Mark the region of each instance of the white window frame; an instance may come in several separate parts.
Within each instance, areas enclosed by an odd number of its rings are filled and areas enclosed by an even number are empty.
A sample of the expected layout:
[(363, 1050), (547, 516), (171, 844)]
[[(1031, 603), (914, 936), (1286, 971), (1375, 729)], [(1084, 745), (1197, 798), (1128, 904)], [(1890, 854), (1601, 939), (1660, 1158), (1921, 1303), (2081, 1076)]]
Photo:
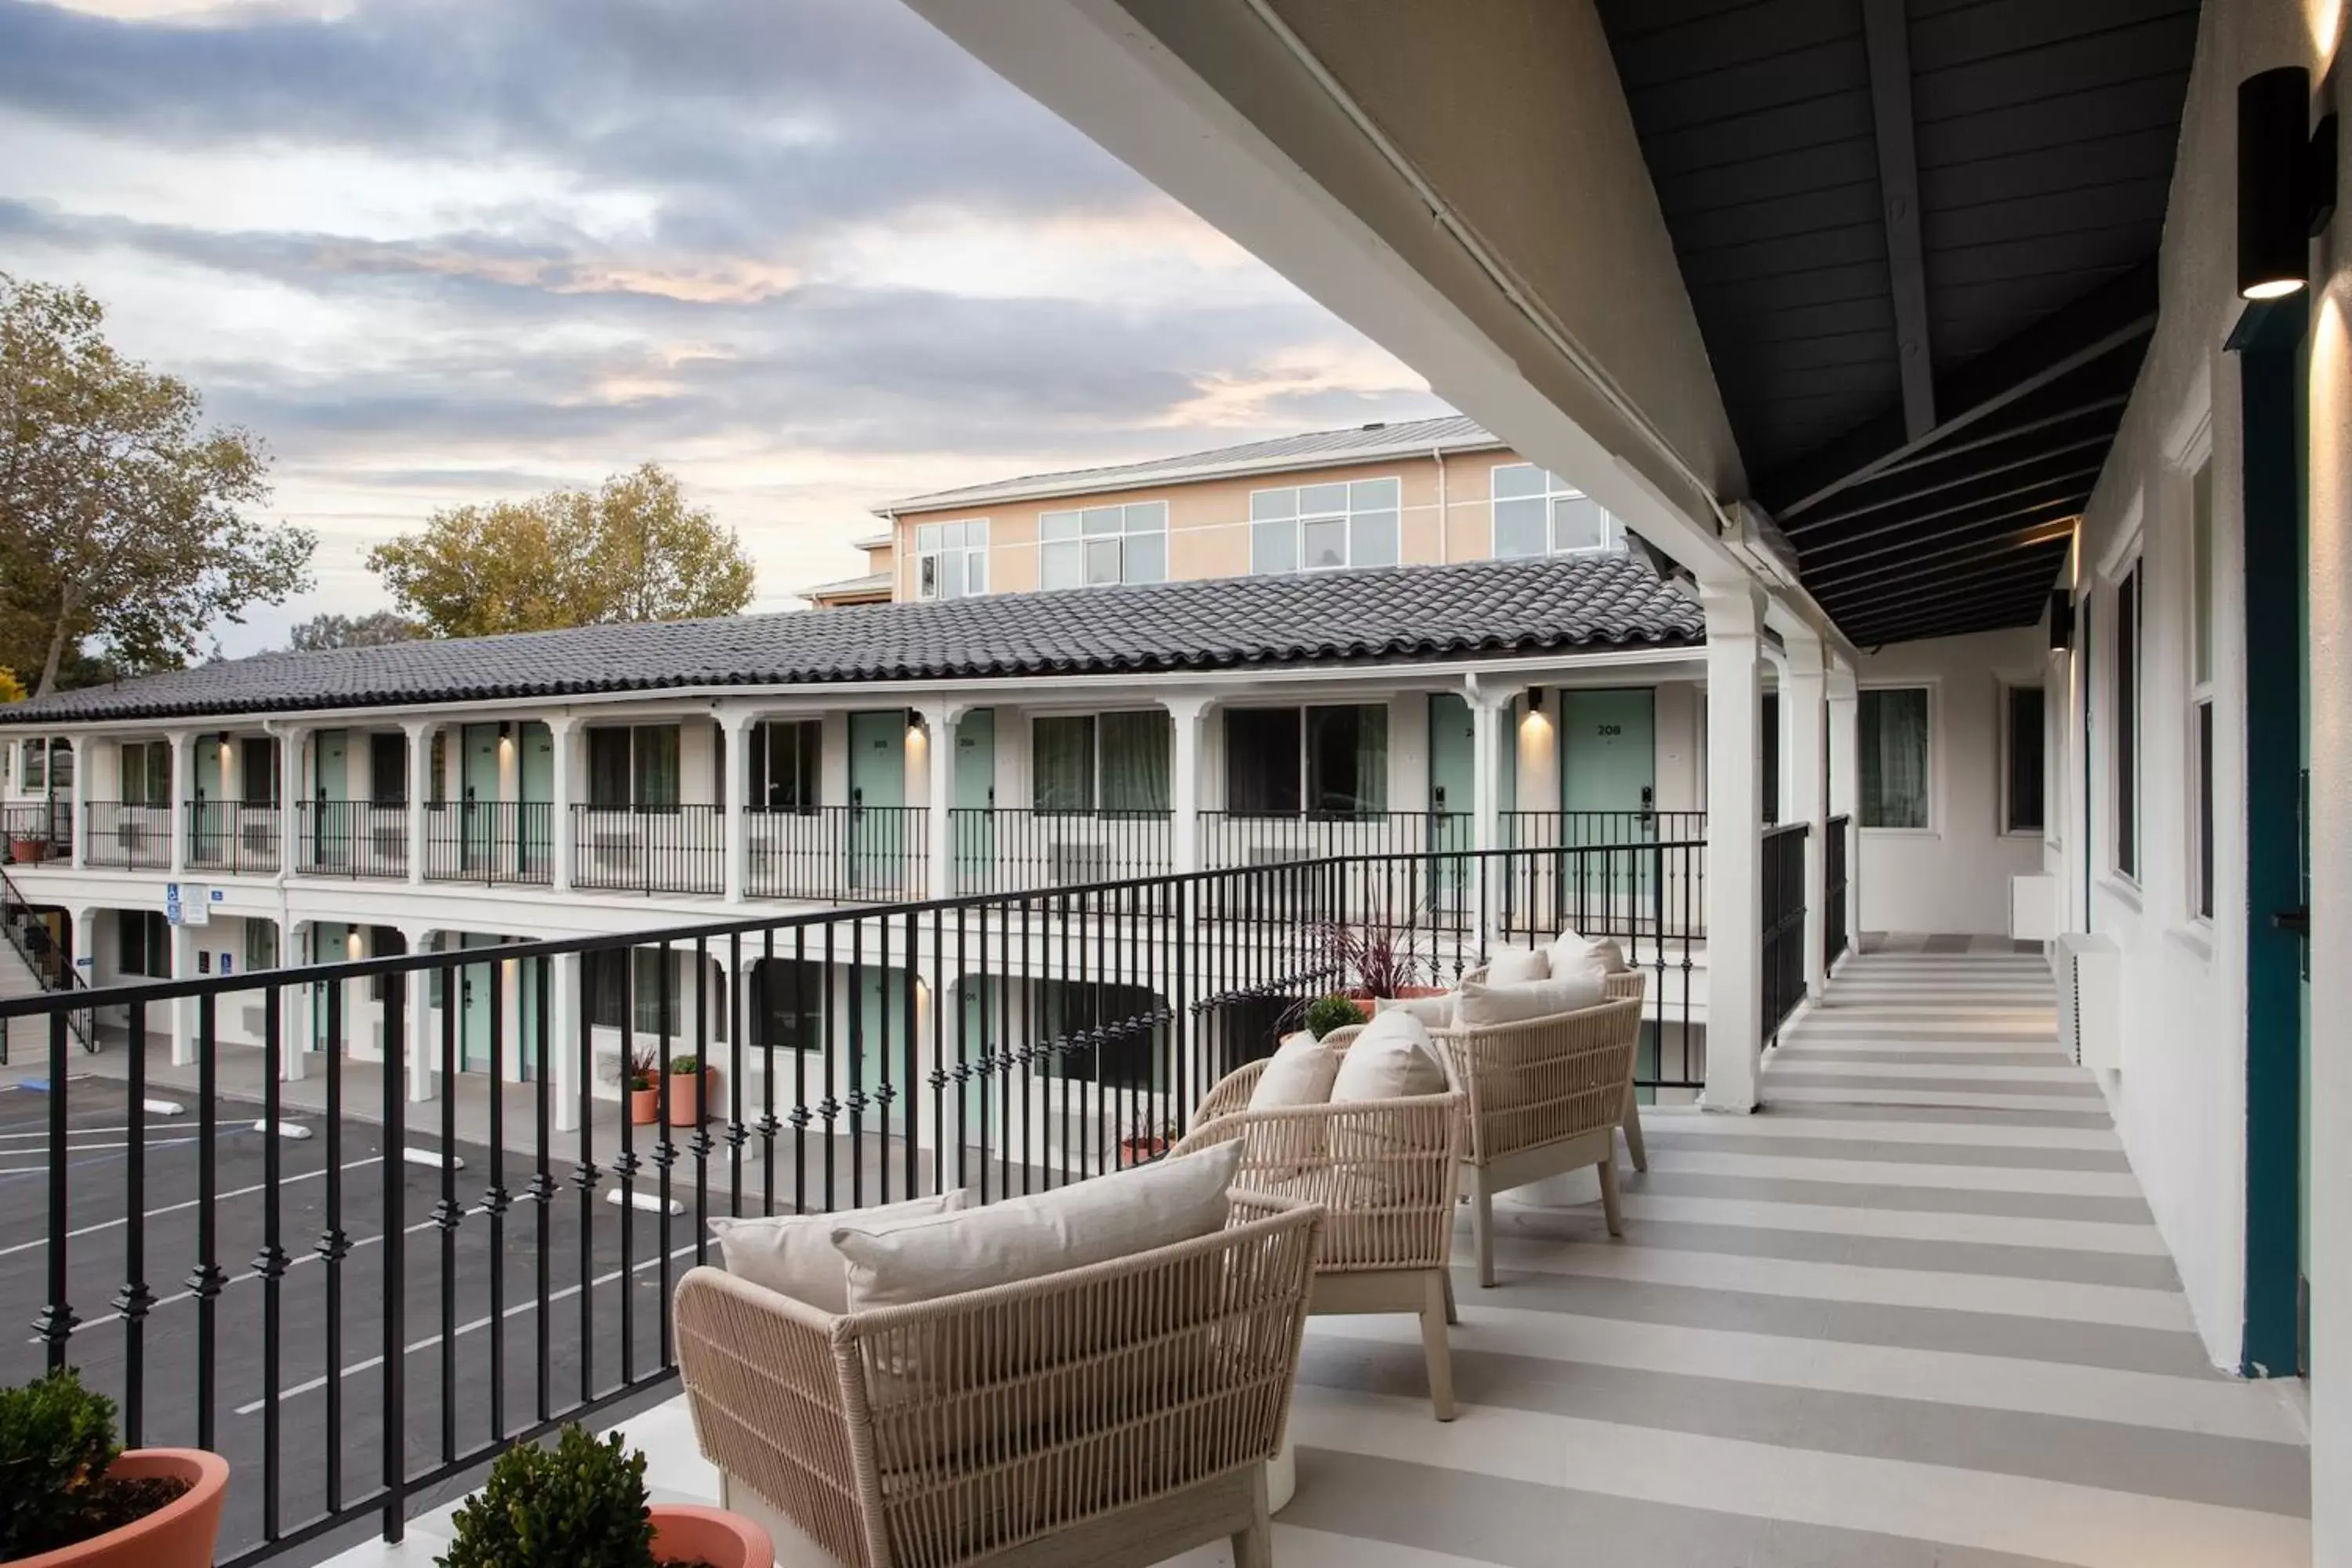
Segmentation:
[[(1255, 489), (1250, 492), (1247, 525), (1250, 531), (1251, 574), (1303, 574), (1310, 572), (1349, 570), (1360, 565), (1402, 564), (1403, 558), (1402, 521), (1403, 517), (1402, 476), (1399, 473)], [(1357, 518), (1379, 515), (1384, 511), (1396, 518), (1396, 552), (1391, 562), (1359, 563)], [(1308, 522), (1335, 521), (1343, 523), (1346, 542), (1346, 560), (1335, 566), (1310, 566), (1306, 564), (1304, 529)], [(1291, 564), (1286, 568), (1267, 564), (1260, 559), (1258, 530), (1286, 521), (1290, 522)], [(1343, 487), (1348, 492), (1348, 509), (1341, 513), (1320, 510), (1307, 514), (1303, 508), (1305, 491), (1328, 486)], [(1388, 507), (1370, 506), (1359, 509), (1355, 501), (1358, 486), (1390, 484), (1395, 489), (1395, 505)], [(1260, 517), (1261, 499), (1286, 494), (1295, 497), (1290, 518)]]
[[(2045, 841), (2053, 815), (2050, 772), (2050, 712), (2051, 694), (2047, 681), (2032, 676), (2003, 675), (1998, 678), (1997, 737), (1997, 812), (1995, 832), (2001, 837), (2037, 841)], [(2042, 825), (2032, 829), (2011, 826), (2012, 801), (2011, 786), (2013, 772), (2011, 760), (2015, 737), (2010, 711), (2015, 692), (2030, 689), (2041, 694), (2042, 703), (2042, 722), (2043, 751), (2042, 773)]]
[(1860, 693), (1874, 690), (1923, 690), (1927, 699), (1926, 731), (1927, 754), (1926, 760), (1927, 809), (1925, 825), (1917, 826), (1886, 826), (1868, 825), (1864, 820), (1861, 782), (1861, 755), (1855, 757), (1855, 793), (1853, 819), (1857, 831), (1875, 837), (1896, 838), (1933, 838), (1941, 837), (1943, 793), (1941, 786), (1941, 696), (1939, 680), (1927, 677), (1904, 679), (1891, 678), (1861, 682), (1857, 688), (1856, 745), (1862, 745)]
[[(1495, 509), (1504, 500), (1541, 500), (1546, 508), (1546, 548), (1540, 555), (1612, 553), (1623, 549), (1623, 524), (1580, 488), (1570, 483), (1554, 472), (1525, 461), (1497, 464), (1488, 472), (1489, 554), (1493, 559), (1536, 559), (1531, 553), (1505, 557), (1499, 547), (1500, 530)], [(1591, 500), (1600, 520), (1599, 539), (1596, 543), (1563, 546), (1558, 542), (1553, 503), (1565, 500)], [(1498, 476), (1517, 468), (1542, 474), (1547, 482), (1541, 496), (1503, 497), (1498, 494)]]
[[(2105, 637), (2108, 655), (2104, 679), (2096, 683), (2095, 694), (2105, 698), (2106, 830), (2104, 844), (2106, 876), (2137, 900), (2146, 880), (2148, 851), (2146, 818), (2140, 808), (2146, 798), (2147, 652), (2147, 620), (2148, 599), (2143, 541), (2135, 536), (2108, 572), (2104, 597)], [(2129, 812), (2131, 820), (2132, 864), (2127, 869), (2122, 860), (2122, 830), (2126, 806), (2122, 763), (2126, 750), (2119, 719), (2124, 706), (2121, 675), (2124, 623), (2120, 608), (2127, 584), (2133, 594)]]
[[(921, 601), (985, 596), (989, 590), (990, 519), (979, 518), (915, 523), (915, 597)], [(950, 543), (949, 530), (957, 531)]]
[[(1163, 583), (1169, 580), (1169, 502), (1155, 500), (1053, 509), (1037, 514), (1038, 585), (1040, 589), (1108, 586), (1125, 584)], [(1112, 578), (1103, 583), (1089, 582), (1087, 566), (1093, 546), (1107, 543), (1114, 546), (1118, 568)], [(1126, 546), (1128, 539), (1157, 537), (1160, 543), (1158, 574), (1145, 575)], [(1048, 563), (1055, 555), (1074, 555), (1078, 564), (1076, 583), (1049, 583)], [(1086, 531), (1088, 515), (1118, 512), (1118, 530)]]
[[(2209, 425), (2179, 458), (2181, 500), (2184, 621), (2189, 630), (2183, 672), (2185, 691), (2183, 752), (2185, 814), (2184, 837), (2183, 914), (2189, 924), (2210, 931), (2220, 905), (2221, 823), (2210, 796), (2222, 760), (2216, 695), (2221, 652), (2218, 610), (2222, 586), (2216, 545), (2213, 464)], [(2195, 489), (2200, 474), (2205, 478), (2207, 492), (2204, 574), (2207, 592), (2200, 621), (2197, 587), (2199, 571)], [(2209, 823), (2213, 834), (2214, 910), (2202, 909), (2203, 832)], [(2214, 744), (2210, 767), (2200, 766), (2200, 720), (2213, 726)], [(2201, 679), (2196, 668), (2200, 638), (2206, 644), (2206, 667)], [(2145, 616), (2146, 595), (2142, 583), (2141, 615)]]

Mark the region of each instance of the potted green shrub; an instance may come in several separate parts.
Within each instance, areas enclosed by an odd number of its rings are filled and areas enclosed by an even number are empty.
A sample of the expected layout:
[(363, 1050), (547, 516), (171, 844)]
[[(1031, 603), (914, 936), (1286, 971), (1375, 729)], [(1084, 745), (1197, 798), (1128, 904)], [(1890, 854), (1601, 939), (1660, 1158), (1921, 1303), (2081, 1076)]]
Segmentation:
[(0, 1561), (20, 1568), (206, 1568), (211, 1565), (229, 1471), (225, 1458), (203, 1450), (163, 1448), (122, 1450), (115, 1440), (113, 1401), (82, 1386), (73, 1368), (61, 1368), (21, 1387), (0, 1391)]
[(1322, 939), (1329, 964), (1354, 980), (1346, 994), (1354, 1001), (1360, 1019), (1372, 1017), (1378, 1000), (1443, 995), (1444, 987), (1418, 984), (1419, 962), (1403, 932), (1394, 926), (1372, 924), (1359, 927), (1335, 921), (1323, 929)]
[(661, 1064), (658, 1054), (649, 1047), (640, 1047), (632, 1052), (626, 1069), (629, 1117), (632, 1125), (651, 1125), (659, 1118), (660, 1086), (659, 1078)]
[(769, 1568), (774, 1560), (771, 1538), (758, 1524), (722, 1510), (682, 1505), (649, 1506), (644, 1481), (645, 1456), (624, 1449), (617, 1433), (600, 1441), (575, 1425), (563, 1427), (553, 1448), (524, 1444), (509, 1449), (494, 1463), (485, 1486), (455, 1513), (453, 1544), (437, 1561), (441, 1568), (661, 1568), (665, 1565), (698, 1565), (704, 1568)]
[(1304, 1027), (1319, 1040), (1337, 1029), (1362, 1024), (1365, 1017), (1356, 999), (1342, 994), (1334, 993), (1315, 999), (1307, 1005), (1303, 1018)]

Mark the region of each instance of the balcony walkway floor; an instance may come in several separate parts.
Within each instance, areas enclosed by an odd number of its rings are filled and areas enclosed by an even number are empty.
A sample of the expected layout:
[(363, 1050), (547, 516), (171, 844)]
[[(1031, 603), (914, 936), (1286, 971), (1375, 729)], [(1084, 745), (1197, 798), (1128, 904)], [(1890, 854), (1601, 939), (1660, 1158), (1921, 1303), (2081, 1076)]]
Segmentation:
[[(1627, 1235), (1612, 1242), (1593, 1204), (1515, 1204), (1500, 1211), (1497, 1289), (1456, 1273), (1463, 1321), (1454, 1337), (1461, 1418), (1443, 1426), (1429, 1417), (1414, 1323), (1405, 1318), (1326, 1318), (1311, 1323), (1295, 1415), (1298, 1494), (1277, 1519), (1275, 1560), (1289, 1568), (1549, 1568), (1572, 1562), (1643, 1568), (2017, 1568), (2060, 1563), (2119, 1568), (2305, 1568), (2309, 1562), (2307, 1447), (2294, 1390), (2232, 1379), (2212, 1368), (2095, 1083), (2057, 1054), (2048, 971), (2040, 956), (1914, 941), (1853, 957), (1767, 1065), (1765, 1113), (1737, 1119), (1669, 1108), (1646, 1113), (1652, 1171), (1627, 1178)], [(678, 1401), (629, 1421), (660, 1493), (682, 1500), (716, 1490)], [(443, 1521), (428, 1517), (399, 1553), (362, 1548), (348, 1563), (431, 1562)], [(1180, 1559), (1190, 1568), (1223, 1563), (1222, 1545)]]

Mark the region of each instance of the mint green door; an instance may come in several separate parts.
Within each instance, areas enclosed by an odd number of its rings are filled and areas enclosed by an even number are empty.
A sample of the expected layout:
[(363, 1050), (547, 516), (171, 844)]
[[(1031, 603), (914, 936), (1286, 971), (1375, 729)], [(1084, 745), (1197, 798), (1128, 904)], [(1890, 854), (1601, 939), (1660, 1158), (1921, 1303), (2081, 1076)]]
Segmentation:
[(499, 793), (498, 726), (494, 724), (464, 725), (461, 739), (461, 807), (463, 866), (467, 872), (487, 873), (495, 867), (499, 839), (496, 820)]
[(1647, 689), (1562, 691), (1559, 695), (1559, 738), (1563, 849), (1586, 849), (1565, 858), (1559, 889), (1563, 924), (1598, 925), (1634, 913), (1633, 904), (1649, 889), (1654, 870), (1651, 856), (1633, 848), (1595, 853), (1591, 847), (1641, 846), (1655, 840), (1654, 692)]
[[(351, 957), (349, 941), (352, 926), (342, 922), (320, 921), (310, 924), (309, 962), (319, 964), (344, 962)], [(308, 1048), (312, 1051), (325, 1050), (331, 1043), (328, 994), (337, 983), (311, 983), (311, 1027)], [(346, 990), (341, 1027), (347, 1037), (352, 1030), (348, 1004), (350, 993)]]
[[(462, 1070), (486, 1070), (489, 1065), (493, 1017), (492, 1009), (491, 963), (469, 963), (458, 970), (461, 1008), (459, 1027)], [(461, 934), (459, 946), (466, 949), (488, 949), (501, 945), (497, 935), (469, 932)], [(511, 1060), (512, 1041), (506, 1041), (501, 1055)]]
[[(1475, 724), (1466, 699), (1456, 693), (1442, 692), (1430, 696), (1428, 712), (1430, 847), (1434, 856), (1431, 875), (1433, 889), (1457, 890), (1467, 884), (1468, 861), (1456, 858), (1475, 847)], [(1507, 831), (1502, 847), (1511, 847), (1511, 837)]]
[(885, 893), (903, 888), (911, 846), (906, 829), (905, 792), (905, 741), (908, 720), (904, 710), (851, 713), (848, 717), (850, 811), (847, 857), (850, 886), (854, 891)]
[(545, 877), (551, 868), (551, 834), (563, 828), (551, 821), (553, 797), (554, 744), (551, 730), (542, 722), (530, 721), (521, 726), (519, 746), (519, 776), (520, 868), (526, 876)]
[(995, 731), (993, 709), (979, 709), (965, 714), (957, 725), (953, 770), (953, 813), (949, 821), (953, 838), (954, 888), (933, 890), (933, 897), (990, 889), (995, 846), (994, 822)]
[(199, 865), (217, 862), (229, 847), (223, 774), (222, 747), (213, 736), (200, 736), (194, 746), (194, 805), (185, 808), (192, 812), (190, 847), (191, 858)]

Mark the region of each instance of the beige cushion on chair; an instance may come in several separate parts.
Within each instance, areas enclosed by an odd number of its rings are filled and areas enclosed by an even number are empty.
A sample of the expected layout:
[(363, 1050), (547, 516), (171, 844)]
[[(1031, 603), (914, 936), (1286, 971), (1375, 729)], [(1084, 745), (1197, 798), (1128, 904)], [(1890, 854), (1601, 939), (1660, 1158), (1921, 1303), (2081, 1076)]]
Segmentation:
[(1604, 999), (1604, 980), (1597, 970), (1589, 969), (1562, 977), (1527, 984), (1497, 985), (1465, 980), (1457, 1005), (1457, 1026), (1465, 1030), (1509, 1025), (1580, 1011), (1600, 1005)]
[(1491, 984), (1514, 984), (1532, 983), (1550, 978), (1552, 972), (1548, 952), (1543, 949), (1506, 946), (1496, 949), (1486, 965), (1486, 982)]
[(1237, 1141), (1179, 1158), (1160, 1161), (1027, 1196), (880, 1229), (859, 1224), (856, 1215), (835, 1216), (831, 1240), (847, 1265), (848, 1309), (854, 1313), (918, 1302), (1032, 1279), (1134, 1255), (1219, 1231), (1230, 1211), (1227, 1195), (1244, 1149)]
[(1547, 950), (1552, 977), (1557, 978), (1585, 973), (1606, 974), (1622, 972), (1629, 968), (1619, 943), (1612, 938), (1587, 939), (1570, 930), (1559, 934)]
[(1300, 1031), (1286, 1037), (1268, 1061), (1248, 1100), (1248, 1110), (1286, 1110), (1327, 1103), (1341, 1063), (1341, 1054), (1327, 1047), (1311, 1034)]
[(1345, 1051), (1328, 1099), (1334, 1103), (1444, 1094), (1449, 1087), (1445, 1068), (1425, 1025), (1402, 1008), (1380, 1013), (1361, 1029)]
[(1394, 1011), (1414, 1018), (1429, 1029), (1447, 1028), (1453, 1026), (1455, 997), (1452, 992), (1438, 996), (1402, 998), (1382, 998), (1375, 1000), (1375, 1017)]
[(831, 1240), (834, 1229), (847, 1221), (875, 1230), (964, 1210), (971, 1197), (967, 1189), (959, 1190), (851, 1212), (749, 1218), (719, 1217), (708, 1221), (729, 1273), (837, 1317), (847, 1312), (847, 1266)]

